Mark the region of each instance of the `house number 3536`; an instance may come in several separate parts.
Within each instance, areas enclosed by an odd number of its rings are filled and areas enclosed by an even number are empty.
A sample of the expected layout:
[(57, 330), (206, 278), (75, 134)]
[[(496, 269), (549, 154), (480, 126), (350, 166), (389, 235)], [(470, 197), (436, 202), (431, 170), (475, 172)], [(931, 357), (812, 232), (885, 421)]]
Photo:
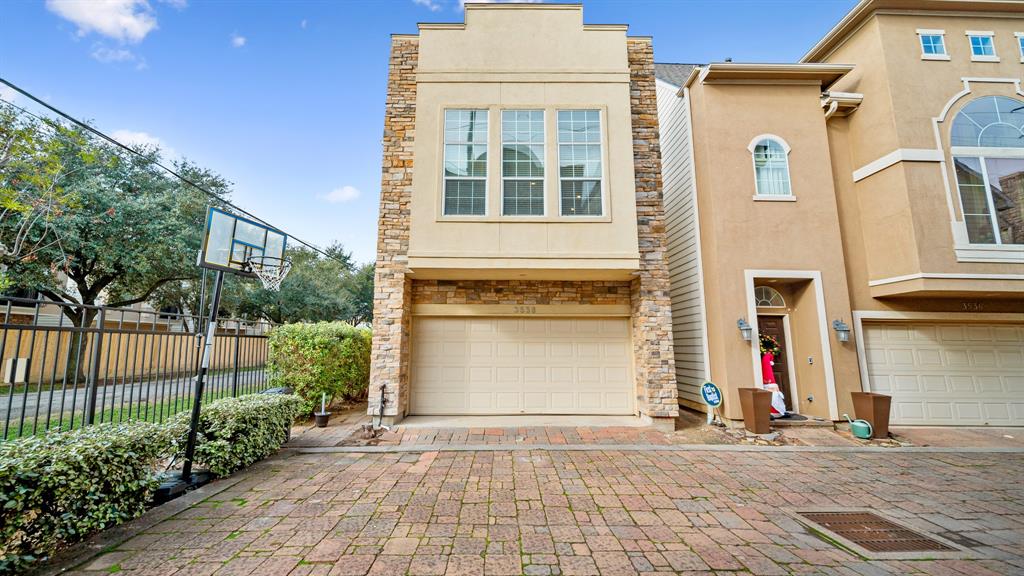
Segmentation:
[(536, 314), (537, 311), (535, 306), (513, 306), (513, 313), (518, 314)]

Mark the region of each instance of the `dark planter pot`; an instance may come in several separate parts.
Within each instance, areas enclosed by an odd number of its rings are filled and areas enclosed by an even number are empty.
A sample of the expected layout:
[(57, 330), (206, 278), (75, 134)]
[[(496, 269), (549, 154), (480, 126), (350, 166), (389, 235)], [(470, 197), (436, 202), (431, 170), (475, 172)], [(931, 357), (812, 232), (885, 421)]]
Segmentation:
[(319, 428), (325, 428), (328, 424), (331, 413), (329, 411), (324, 413), (314, 413), (315, 421), (315, 426)]
[(869, 392), (851, 392), (856, 418), (868, 421), (872, 425), (873, 438), (887, 438), (889, 434), (889, 425), (891, 401), (891, 397), (887, 395)]
[(745, 429), (756, 434), (766, 434), (770, 432), (770, 409), (772, 392), (758, 388), (738, 388)]

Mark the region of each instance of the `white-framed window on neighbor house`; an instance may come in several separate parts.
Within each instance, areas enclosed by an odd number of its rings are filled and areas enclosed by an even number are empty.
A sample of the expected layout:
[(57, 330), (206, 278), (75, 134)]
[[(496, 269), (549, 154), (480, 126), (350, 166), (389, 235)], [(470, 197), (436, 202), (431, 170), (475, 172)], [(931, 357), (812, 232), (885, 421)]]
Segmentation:
[(1020, 62), (1024, 63), (1024, 32), (1015, 32), (1014, 35), (1016, 39), (1020, 58)]
[(761, 135), (753, 139), (748, 147), (752, 155), (755, 179), (755, 200), (794, 200), (793, 196), (788, 163), (789, 145), (782, 139), (773, 135)]
[(951, 60), (947, 52), (944, 40), (945, 30), (918, 29), (917, 31), (922, 51), (921, 58), (924, 60)]
[(443, 214), (447, 216), (482, 216), (486, 214), (487, 174), (488, 109), (445, 109), (444, 117)]
[(953, 120), (950, 143), (964, 223), (969, 244), (1010, 245), (1024, 245), (1024, 155), (1024, 100), (1002, 96), (986, 96), (970, 101)]
[(503, 110), (501, 114), (502, 122), (501, 130), (502, 140), (502, 215), (507, 216), (543, 216), (545, 212), (544, 182), (545, 178), (545, 126), (543, 110)]
[(966, 31), (970, 46), (972, 61), (989, 62), (999, 62), (999, 58), (996, 52), (994, 42), (994, 32), (988, 31)]
[(603, 204), (603, 176), (602, 135), (600, 110), (557, 110), (557, 119), (559, 171), (560, 199), (560, 213), (564, 216), (600, 216), (604, 215)]

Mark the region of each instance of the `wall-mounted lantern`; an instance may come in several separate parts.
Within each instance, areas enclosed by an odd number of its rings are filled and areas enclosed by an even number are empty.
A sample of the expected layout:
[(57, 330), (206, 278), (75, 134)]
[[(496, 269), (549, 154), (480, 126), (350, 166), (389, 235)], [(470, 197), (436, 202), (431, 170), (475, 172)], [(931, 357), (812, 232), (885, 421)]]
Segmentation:
[(743, 340), (748, 342), (752, 340), (752, 328), (744, 318), (737, 319), (737, 326), (741, 333)]
[(848, 342), (850, 338), (850, 327), (844, 322), (840, 320), (833, 320), (832, 326), (836, 333), (837, 340), (842, 343)]

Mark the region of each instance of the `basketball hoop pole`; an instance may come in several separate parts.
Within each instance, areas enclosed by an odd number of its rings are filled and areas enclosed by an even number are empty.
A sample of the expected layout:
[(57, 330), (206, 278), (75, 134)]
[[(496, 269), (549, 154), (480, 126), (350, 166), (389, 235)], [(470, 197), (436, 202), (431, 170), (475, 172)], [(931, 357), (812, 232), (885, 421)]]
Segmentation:
[(192, 466), (197, 438), (197, 431), (199, 424), (202, 397), (205, 377), (209, 368), (218, 316), (224, 278), (223, 270), (217, 270), (215, 278), (207, 330), (201, 362), (196, 378), (190, 425), (182, 472), (182, 480), (190, 484)]

